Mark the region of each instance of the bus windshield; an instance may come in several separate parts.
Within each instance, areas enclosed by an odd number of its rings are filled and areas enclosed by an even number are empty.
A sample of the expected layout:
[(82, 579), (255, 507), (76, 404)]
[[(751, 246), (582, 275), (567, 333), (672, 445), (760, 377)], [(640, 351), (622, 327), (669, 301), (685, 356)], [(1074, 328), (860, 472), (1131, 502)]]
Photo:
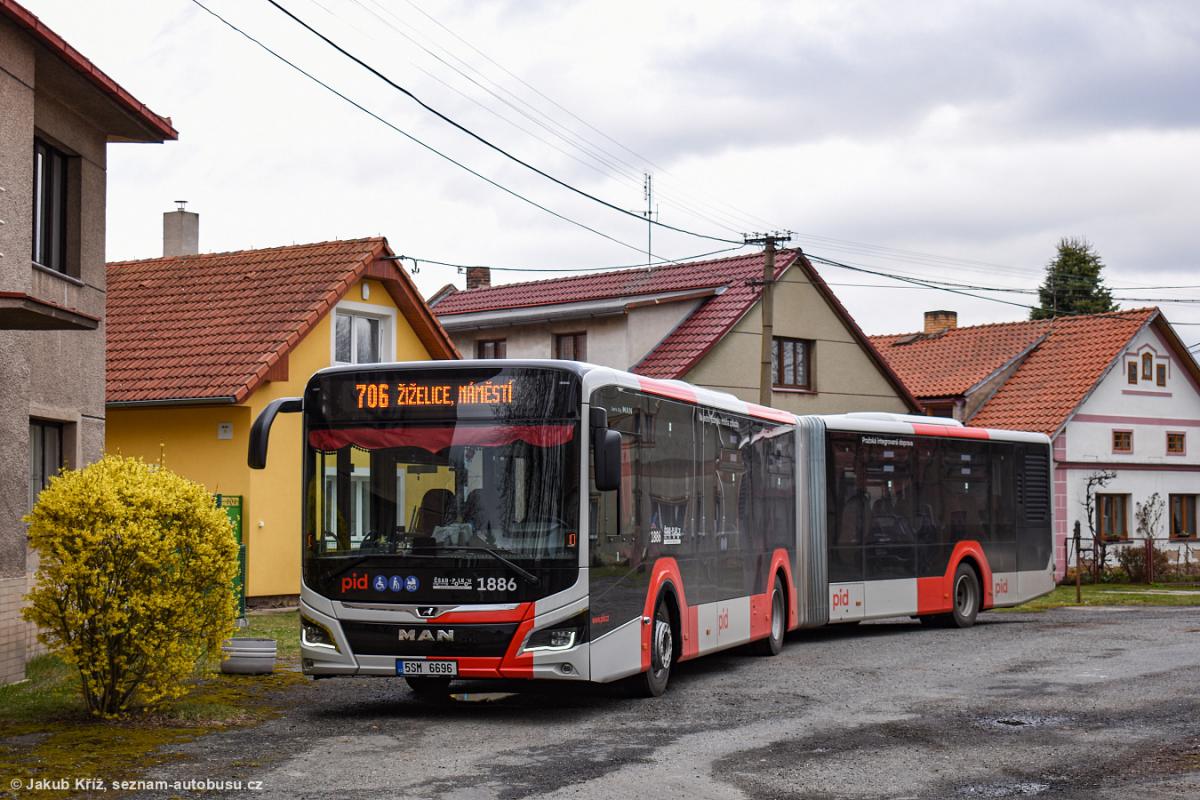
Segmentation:
[[(387, 413), (369, 409), (308, 419), (305, 437), (308, 490), (305, 512), (305, 580), (326, 596), (373, 601), (424, 602), (532, 599), (569, 586), (577, 575), (579, 492), (578, 414), (567, 416), (542, 394), (538, 407), (466, 408), (445, 401), (456, 396), (463, 381), (381, 381), (373, 374), (365, 384), (360, 376), (352, 386), (373, 385), (377, 399), (387, 394)], [(405, 391), (438, 407), (395, 405)], [(517, 389), (507, 388), (491, 395), (505, 399)], [(326, 386), (326, 392), (341, 392), (338, 383)]]

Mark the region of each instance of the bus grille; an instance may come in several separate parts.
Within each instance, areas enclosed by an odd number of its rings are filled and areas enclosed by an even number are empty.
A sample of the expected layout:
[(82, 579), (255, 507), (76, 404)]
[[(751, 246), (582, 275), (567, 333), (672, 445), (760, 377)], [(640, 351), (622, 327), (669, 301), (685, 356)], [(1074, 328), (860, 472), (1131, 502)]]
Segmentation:
[(341, 625), (352, 651), (361, 655), (499, 657), (506, 653), (518, 626), (517, 624), (463, 624), (453, 625), (391, 624), (343, 621)]

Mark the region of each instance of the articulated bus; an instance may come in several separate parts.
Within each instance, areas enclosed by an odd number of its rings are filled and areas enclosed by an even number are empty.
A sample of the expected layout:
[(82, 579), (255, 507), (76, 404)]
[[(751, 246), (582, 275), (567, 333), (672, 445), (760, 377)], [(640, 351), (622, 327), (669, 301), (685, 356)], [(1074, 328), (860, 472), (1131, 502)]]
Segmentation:
[(250, 466), (265, 466), (270, 425), (281, 411), (303, 414), (302, 670), (314, 676), (402, 675), (417, 693), (444, 694), (454, 679), (549, 679), (603, 682), (627, 679), (640, 694), (660, 695), (675, 663), (742, 644), (772, 656), (792, 629), (897, 616), (968, 628), (982, 609), (1019, 604), (1054, 588), (1049, 441), (1045, 435), (964, 427), (951, 420), (877, 413), (801, 417), (674, 381), (654, 380), (597, 366), (563, 361), (479, 360), (333, 367), (314, 374), (302, 397), (274, 401), (251, 429)]

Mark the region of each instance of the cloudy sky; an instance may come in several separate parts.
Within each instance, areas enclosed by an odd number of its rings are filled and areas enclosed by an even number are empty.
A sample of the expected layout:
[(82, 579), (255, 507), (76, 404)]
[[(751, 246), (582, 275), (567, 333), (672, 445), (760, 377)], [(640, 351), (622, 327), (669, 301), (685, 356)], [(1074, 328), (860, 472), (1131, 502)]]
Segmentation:
[[(1105, 259), (1109, 284), (1127, 298), (1200, 298), (1200, 289), (1148, 288), (1200, 285), (1196, 243), (1200, 205), (1200, 5), (1190, 2), (706, 2), (383, 0), (278, 0), (289, 10), (438, 110), (531, 164), (622, 209), (644, 208), (642, 172), (651, 172), (661, 222), (724, 240), (765, 229), (789, 229), (808, 253), (879, 271), (989, 287), (1034, 289), (1061, 236), (1086, 236)], [(485, 148), (332, 49), (264, 0), (200, 0), (221, 16), (401, 130), (529, 200), (573, 221), (568, 223), (473, 176), (317, 85), (210, 15), (192, 0), (78, 2), (74, 0), (23, 0), (30, 9), (181, 132), (178, 143), (110, 147), (108, 253), (111, 259), (150, 257), (161, 253), (161, 213), (183, 198), (201, 215), (201, 249), (214, 251), (384, 234), (397, 252), (439, 261), (548, 269), (645, 263), (646, 225), (570, 192)], [(962, 325), (1024, 318), (1024, 308), (925, 289), (899, 288), (895, 281), (825, 266), (821, 271), (869, 334), (917, 329), (923, 309), (956, 308)], [(677, 259), (729, 246), (718, 241), (656, 230), (651, 248), (657, 257)], [(1200, 300), (1161, 304), (1187, 343), (1200, 342)], [(463, 278), (454, 269), (424, 264), (415, 278), (426, 293)], [(532, 280), (546, 273), (506, 271), (495, 280)], [(1011, 303), (1030, 303), (1029, 295), (979, 292)]]

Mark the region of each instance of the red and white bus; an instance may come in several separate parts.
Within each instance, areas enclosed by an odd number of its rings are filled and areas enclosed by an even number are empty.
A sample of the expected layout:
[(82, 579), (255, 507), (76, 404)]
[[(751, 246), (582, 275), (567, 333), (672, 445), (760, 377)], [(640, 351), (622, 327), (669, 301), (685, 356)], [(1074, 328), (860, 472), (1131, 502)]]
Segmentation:
[(335, 367), (314, 374), (303, 397), (276, 401), (255, 420), (250, 446), (250, 466), (264, 467), (270, 426), (277, 412), (303, 413), (303, 576), (301, 594), (303, 671), (314, 676), (403, 675), (415, 691), (444, 693), (452, 679), (524, 678), (606, 682), (627, 678), (644, 694), (660, 695), (676, 662), (747, 643), (766, 655), (780, 652), (786, 630), (900, 615), (966, 628), (982, 609), (1017, 604), (1053, 589), (1049, 438), (1038, 434), (968, 428), (950, 420), (879, 413), (802, 417), (741, 401), (731, 395), (574, 362), (502, 360)]

